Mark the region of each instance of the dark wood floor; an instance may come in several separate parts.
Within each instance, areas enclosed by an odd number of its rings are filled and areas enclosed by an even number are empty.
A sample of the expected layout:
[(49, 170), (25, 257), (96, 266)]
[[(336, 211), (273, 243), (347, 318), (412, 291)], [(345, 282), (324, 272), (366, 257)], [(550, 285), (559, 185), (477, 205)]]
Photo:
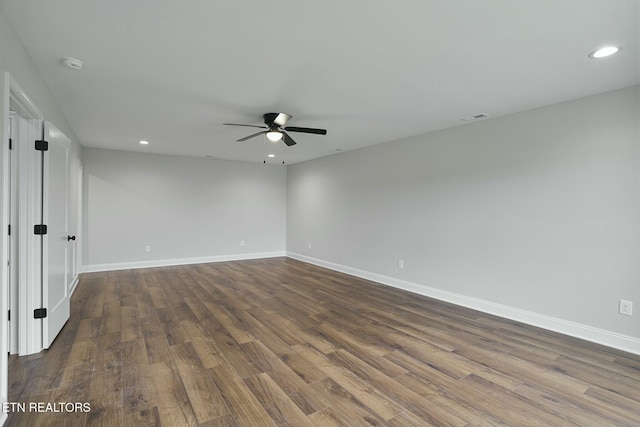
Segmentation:
[(10, 400), (14, 402), (89, 402), (89, 413), (11, 413), (8, 426), (64, 425), (145, 426), (416, 426), (441, 425), (580, 426), (640, 426), (640, 357), (447, 304), (285, 258), (270, 259), (89, 274), (84, 274), (72, 299), (72, 317), (50, 349), (37, 355), (10, 359)]

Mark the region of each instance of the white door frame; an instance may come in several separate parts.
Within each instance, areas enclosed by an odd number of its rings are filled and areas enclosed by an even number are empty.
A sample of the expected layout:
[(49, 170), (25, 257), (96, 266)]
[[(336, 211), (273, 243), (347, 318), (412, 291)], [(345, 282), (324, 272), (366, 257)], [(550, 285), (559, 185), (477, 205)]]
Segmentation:
[[(29, 226), (33, 227), (36, 211), (40, 209), (40, 204), (36, 202), (37, 185), (34, 173), (37, 160), (33, 150), (27, 150), (15, 140), (12, 154), (18, 156), (18, 191), (21, 196), (18, 208), (20, 219), (19, 227), (11, 233), (19, 239), (19, 252), (18, 256), (20, 264), (19, 288), (17, 292), (20, 306), (12, 308), (12, 321), (18, 321), (18, 354), (29, 354), (41, 351), (41, 323), (28, 318), (29, 308), (27, 302), (33, 293), (40, 293), (40, 268), (25, 268), (30, 257), (40, 256), (41, 250), (37, 247), (38, 243), (29, 230)], [(4, 72), (4, 86), (2, 140), (1, 162), (4, 168), (0, 179), (2, 207), (1, 217), (0, 272), (2, 287), (0, 294), (0, 376), (3, 380), (0, 386), (0, 400), (6, 401), (8, 370), (7, 362), (8, 342), (8, 316), (9, 303), (7, 299), (8, 287), (8, 271), (9, 241), (6, 231), (10, 220), (9, 204), (11, 193), (8, 164), (10, 159), (9, 148), (9, 111), (14, 111), (18, 116), (30, 121), (30, 125), (20, 131), (28, 134), (29, 139), (42, 139), (42, 126), (33, 123), (42, 123), (43, 115), (9, 72)], [(29, 265), (36, 261), (32, 259)]]
[(82, 208), (83, 204), (83, 165), (81, 161), (78, 161), (78, 165), (76, 171), (77, 176), (76, 201), (76, 210), (77, 214), (75, 224), (71, 224), (71, 227), (75, 227), (75, 233), (76, 239), (72, 249), (73, 257), (73, 263), (72, 274), (73, 280), (71, 288), (69, 291), (71, 296), (79, 283), (79, 277), (83, 263), (82, 256), (83, 244), (82, 246), (83, 228), (82, 230), (83, 218)]
[(43, 307), (42, 290), (43, 236), (34, 234), (34, 225), (42, 224), (42, 200), (41, 177), (43, 169), (41, 152), (37, 152), (34, 148), (35, 139), (42, 140), (42, 121), (37, 119), (21, 120), (21, 129), (19, 129), (18, 154), (18, 181), (19, 201), (18, 208), (20, 220), (18, 225), (19, 267), (18, 300), (18, 312), (16, 317), (18, 322), (18, 355), (26, 355), (36, 353), (42, 350), (42, 319), (34, 319), (34, 310)]
[[(8, 277), (9, 245), (8, 231), (10, 216), (9, 208), (11, 195), (9, 161), (10, 163), (9, 142), (9, 113), (11, 109), (20, 116), (30, 119), (42, 120), (43, 117), (39, 110), (9, 73), (5, 71), (3, 82), (3, 97), (2, 101), (3, 109), (2, 127), (0, 129), (0, 162), (2, 166), (2, 172), (0, 176), (0, 199), (1, 203), (0, 222), (0, 281), (1, 285), (0, 298), (0, 380), (0, 404), (8, 401), (8, 374), (9, 326), (8, 315), (9, 303), (8, 299), (9, 285)], [(0, 411), (0, 425), (6, 420), (7, 414)], [(17, 313), (13, 319), (19, 321)], [(18, 182), (19, 186), (28, 184)]]
[[(9, 354), (18, 354), (18, 323), (17, 319), (19, 270), (19, 265), (18, 224), (20, 223), (18, 211), (18, 161), (17, 144), (13, 149), (8, 151), (10, 167), (10, 174), (9, 192), (8, 201), (10, 198), (9, 209), (9, 222), (11, 230), (7, 255), (9, 261), (7, 264), (10, 270), (8, 274), (9, 279), (7, 288), (9, 296), (8, 303), (9, 316), (8, 349)], [(16, 113), (10, 111), (10, 130), (9, 138), (13, 141), (18, 141), (17, 132), (19, 118)], [(11, 319), (11, 313), (13, 313), (13, 319)]]

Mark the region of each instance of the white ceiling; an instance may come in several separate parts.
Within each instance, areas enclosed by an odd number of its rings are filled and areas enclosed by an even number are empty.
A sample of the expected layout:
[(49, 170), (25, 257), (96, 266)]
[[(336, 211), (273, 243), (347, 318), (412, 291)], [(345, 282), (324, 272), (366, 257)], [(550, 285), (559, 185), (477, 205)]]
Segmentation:
[[(278, 155), (274, 161), (292, 163), (336, 153), (466, 123), (459, 119), (482, 112), (494, 117), (638, 84), (640, 80), (639, 5), (638, 0), (365, 0), (270, 0), (215, 1), (211, 0), (0, 0), (0, 8), (21, 40), (83, 146), (262, 162), (266, 151)], [(267, 112), (291, 113), (290, 126), (327, 128), (327, 136), (292, 133), (298, 144), (288, 148), (281, 143), (265, 143), (263, 136), (241, 143), (234, 142), (258, 129), (222, 126), (224, 122), (262, 124), (261, 115)], [(609, 59), (591, 60), (586, 55), (604, 44), (622, 45), (623, 51)], [(71, 56), (85, 62), (82, 71), (64, 67), (60, 58)], [(145, 148), (137, 143), (141, 138), (151, 141)]]

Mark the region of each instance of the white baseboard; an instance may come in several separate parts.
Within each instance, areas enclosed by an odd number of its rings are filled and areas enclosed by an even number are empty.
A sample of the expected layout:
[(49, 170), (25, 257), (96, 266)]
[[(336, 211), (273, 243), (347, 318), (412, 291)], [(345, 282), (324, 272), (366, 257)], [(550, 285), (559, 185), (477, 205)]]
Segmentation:
[(372, 281), (436, 299), (476, 310), (501, 317), (582, 339), (635, 354), (640, 355), (640, 339), (545, 315), (463, 295), (419, 284), (350, 267), (292, 252), (287, 252), (286, 256), (298, 260)]
[(87, 265), (82, 268), (83, 273), (134, 269), (172, 266), (218, 262), (233, 261), (265, 258), (282, 257), (286, 256), (286, 251), (276, 251), (272, 252), (250, 253), (203, 257), (170, 259), (117, 263)]
[(77, 275), (74, 279), (70, 287), (69, 292), (69, 293), (70, 298), (73, 294), (79, 282), (79, 275)]

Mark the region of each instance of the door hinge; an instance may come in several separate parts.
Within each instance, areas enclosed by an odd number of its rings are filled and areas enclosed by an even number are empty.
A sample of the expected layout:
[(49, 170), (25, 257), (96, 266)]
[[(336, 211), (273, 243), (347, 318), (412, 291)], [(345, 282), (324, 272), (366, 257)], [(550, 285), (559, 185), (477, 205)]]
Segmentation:
[(48, 141), (44, 140), (36, 140), (35, 143), (35, 149), (39, 151), (47, 151), (48, 149)]
[(46, 318), (47, 316), (47, 309), (45, 308), (34, 309), (34, 319), (39, 319)]
[(11, 321), (11, 310), (8, 310), (8, 321)]
[(11, 226), (12, 225), (8, 224), (8, 234), (10, 237), (11, 233)]
[(34, 234), (37, 235), (46, 235), (47, 233), (47, 225), (43, 225), (43, 224), (41, 225), (35, 225), (34, 228)]
[(12, 140), (13, 139), (9, 138), (9, 150), (12, 150)]

